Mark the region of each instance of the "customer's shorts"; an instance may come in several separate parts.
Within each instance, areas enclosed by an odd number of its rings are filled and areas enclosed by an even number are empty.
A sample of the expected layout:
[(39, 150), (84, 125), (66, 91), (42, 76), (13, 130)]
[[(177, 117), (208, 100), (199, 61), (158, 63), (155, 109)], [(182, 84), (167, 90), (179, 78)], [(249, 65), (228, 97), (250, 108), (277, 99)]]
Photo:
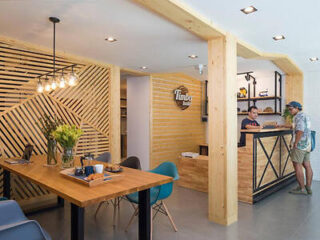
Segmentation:
[(302, 164), (304, 162), (310, 161), (310, 152), (309, 152), (295, 148), (294, 147), (291, 151), (290, 156), (292, 161), (298, 163)]

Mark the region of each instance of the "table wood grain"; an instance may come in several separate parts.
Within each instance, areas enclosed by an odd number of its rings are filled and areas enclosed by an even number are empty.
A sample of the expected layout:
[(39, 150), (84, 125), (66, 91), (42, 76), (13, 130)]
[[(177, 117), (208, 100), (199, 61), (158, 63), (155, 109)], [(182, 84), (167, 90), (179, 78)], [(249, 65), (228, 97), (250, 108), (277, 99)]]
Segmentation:
[[(32, 156), (30, 164), (18, 165), (9, 164), (5, 162), (5, 159), (0, 159), (0, 167), (29, 180), (43, 187), (74, 204), (80, 207), (84, 207), (106, 200), (112, 199), (116, 197), (143, 190), (159, 185), (160, 185), (174, 181), (171, 177), (123, 167), (124, 171), (120, 174), (125, 175), (118, 181), (112, 182), (94, 187), (89, 187), (73, 181), (66, 178), (59, 173), (62, 170), (59, 165), (55, 167), (48, 167), (44, 166), (46, 162), (46, 156)], [(75, 163), (76, 166), (80, 166), (79, 158), (76, 158)], [(102, 163), (93, 161), (93, 164)]]

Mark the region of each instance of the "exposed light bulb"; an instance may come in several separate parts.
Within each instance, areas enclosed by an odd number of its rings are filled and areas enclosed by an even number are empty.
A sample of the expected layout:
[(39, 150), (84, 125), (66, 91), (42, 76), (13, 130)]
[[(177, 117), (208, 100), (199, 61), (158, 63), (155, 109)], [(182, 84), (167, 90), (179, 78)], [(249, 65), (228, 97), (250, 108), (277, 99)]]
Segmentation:
[(71, 73), (73, 74), (70, 74), (69, 78), (68, 83), (70, 86), (75, 86), (77, 81), (77, 77), (75, 73)]
[(51, 90), (51, 86), (48, 81), (45, 86), (45, 91), (50, 91)]
[(40, 93), (44, 92), (43, 91), (43, 86), (41, 82), (40, 81), (38, 82), (37, 91)]
[(54, 91), (57, 87), (57, 84), (55, 78), (54, 78), (51, 84), (51, 87)]
[(65, 86), (65, 80), (63, 76), (62, 76), (60, 80), (59, 86), (60, 88), (64, 88)]

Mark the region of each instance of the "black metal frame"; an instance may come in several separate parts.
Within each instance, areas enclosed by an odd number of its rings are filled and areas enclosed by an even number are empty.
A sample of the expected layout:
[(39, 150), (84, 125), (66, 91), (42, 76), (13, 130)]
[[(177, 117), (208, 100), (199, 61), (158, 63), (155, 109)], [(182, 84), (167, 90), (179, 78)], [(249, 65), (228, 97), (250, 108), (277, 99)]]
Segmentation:
[[(251, 75), (252, 71), (248, 72), (244, 72), (236, 74), (238, 75), (247, 75), (246, 78), (248, 82), (248, 98), (242, 99), (238, 99), (238, 102), (243, 101), (248, 101), (248, 109), (251, 105), (251, 101), (252, 101), (254, 106), (256, 106), (256, 101), (274, 100), (274, 112), (271, 114), (282, 114), (282, 76), (279, 72), (275, 71), (274, 74), (275, 95), (272, 99), (271, 97), (267, 99), (252, 99), (251, 96), (251, 87), (249, 81), (251, 79), (253, 79), (253, 98), (257, 97), (256, 96), (256, 85), (257, 83), (256, 78)], [(279, 108), (280, 108), (278, 113), (278, 100), (279, 102)], [(278, 92), (278, 81), (279, 83), (279, 95)]]
[[(267, 189), (266, 188), (273, 184), (282, 180), (283, 179), (288, 179), (291, 181), (294, 176), (294, 172), (284, 175), (290, 155), (290, 150), (286, 141), (284, 137), (285, 135), (292, 134), (292, 130), (285, 130), (287, 131), (277, 132), (253, 133), (253, 173), (253, 194), (262, 191), (265, 195), (268, 191), (270, 195), (272, 191)], [(268, 160), (258, 184), (257, 181), (257, 147), (259, 143), (264, 153)], [(282, 169), (282, 161), (284, 160), (281, 153), (279, 157), (280, 165), (279, 173), (275, 168), (272, 162), (272, 157), (275, 149), (278, 143), (280, 144), (280, 150), (282, 154), (282, 141), (284, 144), (285, 148), (287, 151), (287, 155), (285, 159), (284, 168)], [(262, 142), (260, 138), (268, 137), (272, 137), (275, 136), (277, 137), (271, 152), (269, 155)], [(261, 185), (266, 172), (270, 164), (276, 177), (277, 178), (273, 181), (263, 185)], [(287, 184), (283, 182), (275, 185), (281, 185), (285, 186)], [(261, 193), (256, 199), (260, 199), (263, 194)], [(272, 187), (272, 189), (276, 189), (278, 187)], [(246, 133), (249, 134), (251, 133)]]

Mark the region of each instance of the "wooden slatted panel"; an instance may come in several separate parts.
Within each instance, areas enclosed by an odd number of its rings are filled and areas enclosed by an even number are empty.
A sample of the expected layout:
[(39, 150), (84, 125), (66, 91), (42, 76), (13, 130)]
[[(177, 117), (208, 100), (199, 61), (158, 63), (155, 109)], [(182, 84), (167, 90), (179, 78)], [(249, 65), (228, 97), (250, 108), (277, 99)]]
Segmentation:
[[(88, 152), (99, 154), (109, 150), (109, 90), (110, 86), (109, 67), (99, 66), (86, 63), (82, 60), (70, 59), (56, 55), (56, 69), (75, 64), (74, 70), (79, 76), (79, 82), (77, 86), (40, 94), (35, 91), (39, 75), (52, 72), (53, 68), (52, 54), (39, 49), (35, 49), (13, 41), (1, 39), (0, 44), (0, 145), (1, 149), (0, 157), (21, 157), (25, 144), (30, 143), (34, 145), (34, 155), (46, 154), (47, 142), (36, 123), (45, 114), (63, 119), (66, 123), (75, 125), (82, 128), (85, 134), (80, 140), (76, 151), (78, 155)], [(14, 199), (24, 201), (30, 199), (37, 199), (42, 196), (49, 195), (48, 191), (24, 179), (18, 177), (13, 174), (11, 191)], [(0, 195), (2, 194), (3, 172), (0, 168)], [(69, 74), (72, 69), (66, 69), (64, 73)]]
[[(40, 75), (53, 71), (53, 62), (51, 54), (46, 54), (19, 48), (7, 43), (0, 42), (0, 113), (10, 108), (26, 99), (34, 94), (36, 90), (37, 78)], [(58, 69), (78, 62), (72, 62), (57, 56), (56, 61), (56, 68)], [(84, 66), (82, 64), (78, 64), (75, 68), (75, 72)], [(64, 72), (68, 73), (72, 69), (68, 69)]]
[(96, 156), (95, 157), (105, 152), (109, 152), (109, 139), (105, 136), (102, 134), (98, 132), (87, 124), (83, 123), (80, 128), (84, 131), (84, 133), (79, 140), (79, 141), (76, 148), (76, 155), (81, 156), (82, 156), (86, 153), (92, 153)]
[[(152, 128), (151, 166), (154, 167), (165, 161), (171, 161), (177, 163), (179, 155), (183, 152), (199, 152), (199, 144), (206, 142), (205, 141), (205, 126), (201, 119), (201, 82), (188, 76), (181, 74), (158, 74), (152, 76)], [(174, 100), (173, 90), (182, 85), (183, 85), (189, 89), (188, 95), (192, 96), (192, 103), (190, 107), (185, 110), (181, 110), (176, 104)]]
[(79, 78), (79, 84), (76, 86), (63, 89), (59, 89), (51, 93), (51, 96), (58, 100), (62, 104), (69, 108), (73, 112), (79, 116), (84, 119), (93, 126), (94, 126), (96, 130), (101, 132), (106, 135), (109, 131), (109, 124), (105, 124), (109, 122), (109, 69), (92, 65), (86, 67), (78, 72)]

